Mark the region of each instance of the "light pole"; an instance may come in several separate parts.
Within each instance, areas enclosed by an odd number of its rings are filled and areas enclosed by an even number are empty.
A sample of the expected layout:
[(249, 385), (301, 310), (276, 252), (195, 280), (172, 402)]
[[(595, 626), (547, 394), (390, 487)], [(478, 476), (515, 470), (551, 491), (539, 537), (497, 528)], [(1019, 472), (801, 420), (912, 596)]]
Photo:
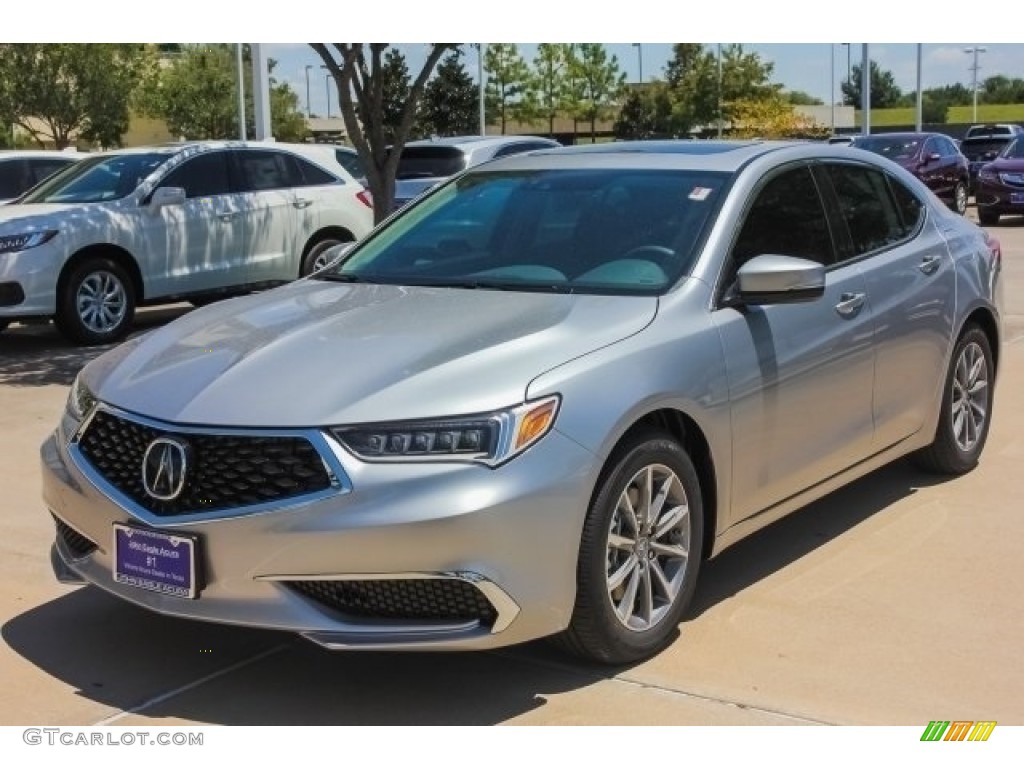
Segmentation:
[(723, 135), (722, 95), (722, 47), (720, 42), (717, 46), (717, 136), (720, 140)]
[(916, 52), (917, 56), (916, 81), (916, 120), (915, 127), (917, 132), (923, 131), (923, 105), (922, 82), (922, 44), (918, 43)]
[(831, 116), (831, 127), (830, 134), (835, 135), (836, 114), (835, 105), (835, 54), (834, 43), (830, 43), (830, 94)]
[(242, 43), (236, 44), (236, 56), (238, 91), (238, 111), (240, 130), (240, 141), (247, 141), (245, 98)]
[(869, 45), (865, 42), (862, 46), (862, 78), (861, 87), (863, 135), (870, 135), (870, 110), (871, 72), (869, 52)]
[(978, 72), (980, 68), (978, 58), (979, 54), (987, 52), (986, 47), (972, 46), (974, 47), (964, 49), (964, 52), (973, 55), (973, 62), (970, 68), (972, 75), (973, 111), (973, 122), (978, 123), (977, 108)]
[[(330, 119), (331, 115), (330, 108), (331, 103), (330, 96), (330, 83), (333, 75), (328, 72), (325, 76), (325, 90), (327, 103), (326, 114), (327, 119)], [(321, 69), (328, 69), (327, 65), (321, 65)]]
[(477, 43), (476, 46), (478, 53), (478, 97), (479, 119), (479, 131), (481, 136), (486, 136), (485, 90), (486, 82), (484, 78), (484, 56), (485, 44)]
[(642, 43), (632, 43), (633, 47), (637, 48), (638, 56), (638, 79), (639, 83), (643, 84), (643, 64), (642, 47)]
[(308, 64), (305, 67), (306, 104), (307, 119), (311, 118), (310, 95), (310, 72), (313, 66)]

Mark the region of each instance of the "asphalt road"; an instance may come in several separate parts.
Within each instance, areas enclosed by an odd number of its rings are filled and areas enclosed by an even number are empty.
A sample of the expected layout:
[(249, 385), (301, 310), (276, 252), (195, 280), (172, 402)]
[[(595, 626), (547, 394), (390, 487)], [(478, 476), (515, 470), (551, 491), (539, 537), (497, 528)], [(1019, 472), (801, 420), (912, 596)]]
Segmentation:
[[(15, 327), (0, 335), (0, 666), (0, 725), (177, 724), (806, 724), (819, 723), (916, 725), (963, 718), (1024, 725), (1024, 668), (1018, 660), (1024, 637), (1019, 589), (1024, 580), (1024, 520), (1019, 501), (1024, 493), (1024, 221), (1017, 220), (993, 230), (1003, 243), (1006, 286), (1006, 334), (992, 430), (980, 468), (964, 477), (946, 481), (921, 474), (903, 462), (887, 467), (768, 528), (705, 565), (693, 606), (671, 648), (648, 662), (623, 669), (579, 665), (540, 643), (494, 652), (451, 654), (331, 654), (291, 635), (204, 624), (162, 617), (112, 599), (95, 589), (56, 584), (47, 561), (53, 526), (40, 500), (37, 448), (58, 418), (74, 373), (98, 351), (71, 349), (47, 326)], [(179, 307), (142, 313), (141, 328), (187, 311)]]

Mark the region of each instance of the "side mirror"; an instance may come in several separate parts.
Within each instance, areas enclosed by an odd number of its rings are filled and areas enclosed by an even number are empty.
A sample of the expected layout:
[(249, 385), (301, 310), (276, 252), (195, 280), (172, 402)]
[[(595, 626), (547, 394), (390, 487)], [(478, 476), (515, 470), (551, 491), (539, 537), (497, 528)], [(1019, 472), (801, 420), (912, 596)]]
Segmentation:
[(153, 210), (157, 210), (163, 207), (170, 206), (178, 206), (183, 205), (186, 199), (186, 194), (184, 189), (179, 187), (159, 187), (152, 193), (149, 203), (149, 207)]
[(822, 264), (805, 259), (784, 255), (766, 254), (755, 257), (742, 266), (737, 272), (737, 297), (742, 304), (764, 305), (813, 301), (823, 295), (825, 286), (825, 269)]

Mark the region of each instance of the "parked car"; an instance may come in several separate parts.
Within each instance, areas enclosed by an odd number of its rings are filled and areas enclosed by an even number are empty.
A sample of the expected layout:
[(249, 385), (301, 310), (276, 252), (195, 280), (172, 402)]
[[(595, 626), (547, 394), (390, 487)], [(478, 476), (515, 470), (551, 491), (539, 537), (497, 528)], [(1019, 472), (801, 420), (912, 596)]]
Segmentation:
[(942, 134), (930, 133), (888, 133), (856, 137), (850, 146), (873, 152), (897, 163), (916, 176), (953, 210), (962, 215), (966, 212), (970, 186), (970, 173), (968, 161), (950, 138)]
[(548, 149), (560, 146), (558, 142), (546, 138), (531, 136), (457, 136), (408, 142), (403, 148), (396, 175), (395, 209), (401, 208), (413, 199), (437, 184), (468, 168), (493, 159), (541, 149)]
[(73, 164), (85, 154), (72, 151), (35, 150), (0, 150), (0, 204), (7, 203), (17, 198), (40, 182), (57, 172)]
[(60, 331), (75, 342), (94, 344), (116, 341), (128, 331), (136, 306), (187, 299), (200, 304), (217, 297), (283, 283), (314, 271), (328, 247), (364, 236), (372, 227), (372, 210), (361, 186), (336, 164), (321, 163), (280, 144), (208, 142), (118, 151), (93, 155), (56, 175), (13, 204), (0, 208), (0, 324), (22, 318), (53, 317)]
[(973, 223), (948, 211), (916, 177), (878, 155), (814, 143), (652, 141), (602, 144), (509, 157), (468, 170), (417, 200), (312, 278), (191, 313), (94, 360), (75, 379), (60, 426), (42, 447), (43, 496), (57, 527), (52, 562), (60, 580), (95, 584), (114, 595), (168, 615), (293, 631), (331, 649), (486, 649), (553, 635), (571, 652), (606, 662), (628, 664), (669, 644), (693, 595), (701, 563), (766, 524), (901, 456), (940, 473), (966, 473), (978, 463), (991, 422), (1001, 325), (999, 244)]
[(981, 224), (990, 226), (998, 224), (1001, 215), (1024, 214), (1024, 133), (1011, 141), (994, 161), (982, 166), (978, 176), (976, 196), (978, 217)]
[(962, 140), (961, 145), (961, 151), (969, 160), (970, 184), (973, 193), (976, 188), (978, 175), (982, 167), (996, 158), (1005, 148), (1009, 144), (1013, 137), (1010, 133), (999, 132), (995, 133), (977, 133)]
[(1024, 133), (1024, 127), (1016, 124), (985, 124), (971, 126), (966, 132), (964, 138), (995, 137), (1008, 137), (1012, 138), (1023, 133)]

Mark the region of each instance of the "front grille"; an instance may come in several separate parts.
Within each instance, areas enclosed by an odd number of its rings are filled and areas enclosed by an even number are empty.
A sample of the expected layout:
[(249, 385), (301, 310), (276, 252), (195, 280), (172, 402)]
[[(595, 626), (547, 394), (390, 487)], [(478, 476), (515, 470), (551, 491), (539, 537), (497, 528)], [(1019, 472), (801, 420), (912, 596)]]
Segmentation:
[[(332, 485), (329, 474), (316, 448), (305, 437), (217, 435), (166, 431), (125, 419), (105, 411), (98, 411), (78, 443), (81, 453), (104, 479), (131, 499), (155, 515), (169, 516), (229, 509), (284, 500), (327, 489)], [(142, 479), (143, 458), (151, 442), (160, 436), (169, 436), (190, 447), (190, 456), (183, 489), (177, 497), (169, 501), (156, 500), (145, 491)]]
[(322, 605), (352, 616), (380, 619), (431, 620), (460, 621), (477, 620), (485, 627), (492, 627), (497, 617), (496, 609), (473, 584), (462, 579), (401, 579), (345, 581), (300, 581), (288, 582), (288, 586)]
[(57, 531), (57, 535), (62, 541), (67, 549), (76, 559), (85, 557), (93, 552), (97, 549), (98, 545), (88, 538), (75, 530), (58, 518), (54, 516)]

